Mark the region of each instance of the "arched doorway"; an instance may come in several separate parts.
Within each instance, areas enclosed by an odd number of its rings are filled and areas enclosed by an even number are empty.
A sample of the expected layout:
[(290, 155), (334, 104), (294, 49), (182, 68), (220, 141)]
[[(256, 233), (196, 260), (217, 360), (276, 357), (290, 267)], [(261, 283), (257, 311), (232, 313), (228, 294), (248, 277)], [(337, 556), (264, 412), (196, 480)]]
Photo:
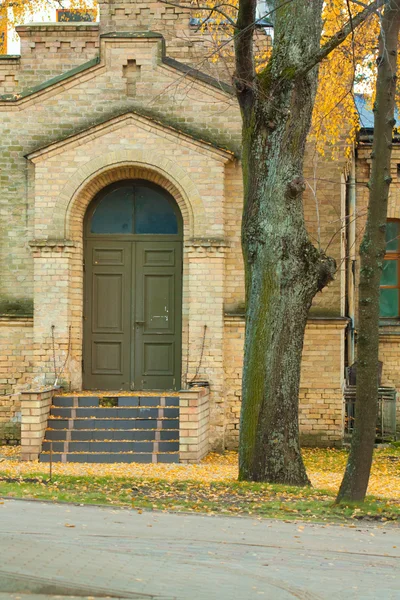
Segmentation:
[(163, 188), (147, 181), (138, 179), (120, 181), (104, 188), (90, 204), (85, 217), (84, 230), (84, 303), (83, 388), (90, 390), (178, 390), (181, 385), (182, 266), (182, 250), (183, 228), (182, 217), (174, 198)]

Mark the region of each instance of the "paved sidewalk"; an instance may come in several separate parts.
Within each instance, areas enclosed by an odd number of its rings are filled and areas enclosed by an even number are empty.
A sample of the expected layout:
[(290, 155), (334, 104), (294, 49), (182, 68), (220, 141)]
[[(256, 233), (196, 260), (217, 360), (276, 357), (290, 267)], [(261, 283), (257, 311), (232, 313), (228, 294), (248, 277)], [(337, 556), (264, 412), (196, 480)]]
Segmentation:
[(40, 600), (58, 595), (84, 597), (154, 598), (160, 600), (243, 600), (265, 598), (273, 600), (362, 599), (400, 600), (400, 528), (394, 525), (352, 528), (345, 526), (279, 522), (247, 518), (206, 516), (143, 512), (129, 510), (5, 500), (0, 509), (0, 593), (0, 599)]

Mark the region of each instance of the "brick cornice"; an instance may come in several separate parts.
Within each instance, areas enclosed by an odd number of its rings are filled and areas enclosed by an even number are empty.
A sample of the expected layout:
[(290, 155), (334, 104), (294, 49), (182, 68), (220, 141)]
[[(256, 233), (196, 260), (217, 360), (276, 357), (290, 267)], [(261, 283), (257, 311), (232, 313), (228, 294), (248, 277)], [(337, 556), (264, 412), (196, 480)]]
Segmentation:
[(26, 33), (41, 32), (49, 32), (54, 31), (58, 32), (85, 31), (99, 31), (99, 23), (97, 22), (81, 21), (83, 22), (66, 22), (36, 23), (30, 23), (16, 26), (15, 29), (20, 36)]
[(187, 248), (196, 248), (215, 249), (222, 250), (230, 246), (227, 240), (223, 238), (193, 238), (186, 241), (184, 246)]
[(22, 316), (0, 315), (0, 327), (33, 327), (33, 316)]
[(0, 64), (12, 64), (20, 62), (21, 56), (19, 55), (0, 55)]
[(65, 239), (35, 239), (28, 242), (29, 247), (33, 250), (39, 251), (43, 249), (50, 249), (48, 250), (60, 249), (60, 250), (73, 248), (77, 245), (74, 241)]

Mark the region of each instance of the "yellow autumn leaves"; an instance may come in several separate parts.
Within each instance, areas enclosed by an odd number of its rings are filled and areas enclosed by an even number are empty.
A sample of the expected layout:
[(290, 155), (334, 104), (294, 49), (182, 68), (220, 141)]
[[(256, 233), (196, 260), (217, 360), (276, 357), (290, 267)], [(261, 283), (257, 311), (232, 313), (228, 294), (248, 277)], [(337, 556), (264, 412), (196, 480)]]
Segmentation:
[[(180, 464), (92, 464), (70, 463), (65, 464), (55, 463), (53, 467), (53, 475), (88, 476), (98, 477), (158, 479), (170, 482), (196, 481), (204, 483), (219, 482), (233, 482), (237, 480), (238, 469), (236, 452), (228, 452), (222, 455), (211, 454), (199, 464), (186, 465)], [(341, 481), (347, 456), (344, 451), (331, 449), (304, 449), (303, 453), (305, 465), (313, 486), (318, 489), (325, 489), (336, 493)], [(393, 500), (400, 500), (400, 453), (398, 449), (389, 448), (375, 451), (375, 453), (368, 493)], [(36, 462), (19, 462), (19, 447), (0, 447), (0, 468), (0, 474), (9, 477), (24, 477), (40, 474), (46, 478), (50, 465)]]
[[(11, 25), (21, 24), (37, 12), (43, 11), (47, 12), (49, 7), (60, 8), (57, 2), (45, 0), (0, 0), (0, 16), (6, 15)], [(69, 4), (69, 8), (74, 9), (89, 9), (93, 7), (93, 4), (97, 5), (96, 0), (93, 2), (90, 0), (70, 0)]]

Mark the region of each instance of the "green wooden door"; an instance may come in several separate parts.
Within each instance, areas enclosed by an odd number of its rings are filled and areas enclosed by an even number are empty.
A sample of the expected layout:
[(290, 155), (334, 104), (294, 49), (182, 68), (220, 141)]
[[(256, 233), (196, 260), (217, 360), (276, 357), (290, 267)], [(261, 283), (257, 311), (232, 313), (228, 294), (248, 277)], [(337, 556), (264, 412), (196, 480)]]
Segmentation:
[(89, 390), (178, 390), (181, 385), (182, 224), (180, 214), (172, 197), (158, 186), (141, 181), (124, 181), (110, 186), (100, 193), (89, 208), (85, 224), (84, 276), (83, 387)]
[(180, 388), (181, 324), (180, 312), (181, 300), (181, 268), (182, 262), (180, 242), (136, 242), (136, 310), (134, 356), (135, 389), (166, 390)]
[(90, 241), (86, 244), (85, 270), (84, 353), (83, 361), (84, 389), (119, 390), (178, 390), (181, 384), (181, 291), (182, 247), (181, 242), (150, 242)]
[(99, 241), (87, 241), (85, 257), (84, 350), (83, 361), (84, 389), (122, 389), (129, 390), (131, 379), (131, 318), (132, 290), (132, 242), (98, 240)]

